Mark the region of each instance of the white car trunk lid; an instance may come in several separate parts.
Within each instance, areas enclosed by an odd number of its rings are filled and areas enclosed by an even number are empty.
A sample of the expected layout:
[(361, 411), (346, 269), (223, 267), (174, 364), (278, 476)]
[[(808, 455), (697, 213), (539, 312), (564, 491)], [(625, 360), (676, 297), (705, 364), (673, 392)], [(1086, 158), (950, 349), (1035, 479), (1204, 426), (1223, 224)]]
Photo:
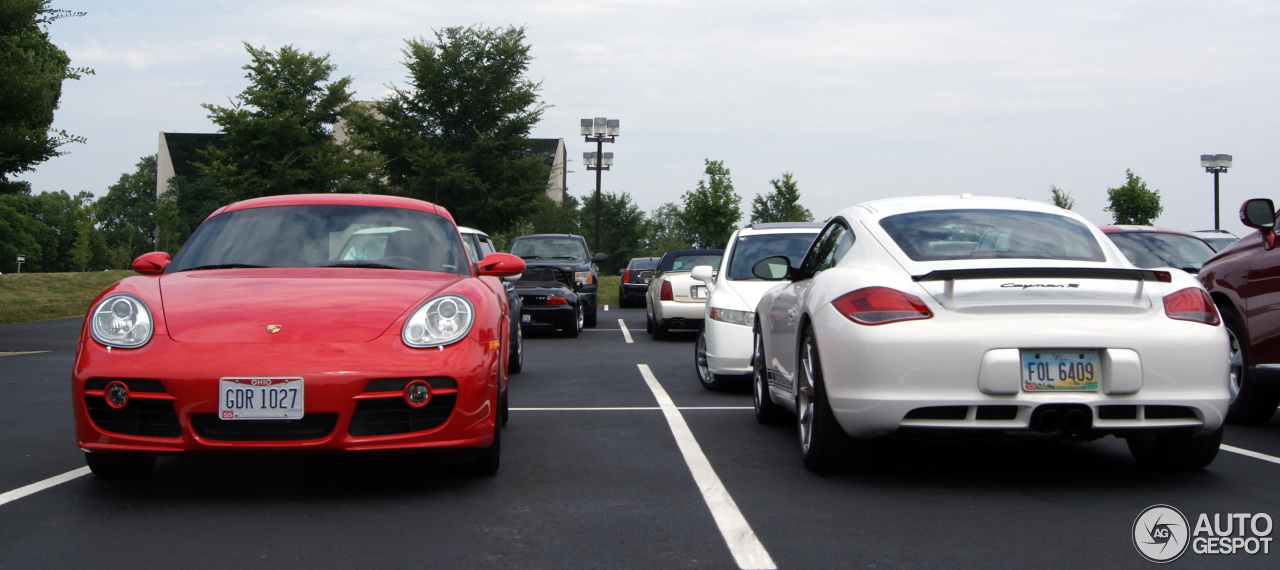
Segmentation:
[(941, 271), (918, 277), (917, 281), (932, 298), (946, 309), (955, 311), (993, 313), (1059, 312), (1139, 313), (1149, 311), (1153, 305), (1148, 293), (1158, 280), (1156, 272), (1124, 269), (1037, 268), (1023, 269)]

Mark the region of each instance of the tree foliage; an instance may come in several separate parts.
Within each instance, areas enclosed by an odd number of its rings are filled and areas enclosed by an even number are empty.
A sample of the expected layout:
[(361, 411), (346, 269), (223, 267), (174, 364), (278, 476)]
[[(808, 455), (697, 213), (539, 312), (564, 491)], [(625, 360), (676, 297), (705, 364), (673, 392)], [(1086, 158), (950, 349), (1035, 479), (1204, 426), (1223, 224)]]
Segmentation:
[(151, 155), (140, 158), (134, 172), (121, 175), (118, 181), (108, 188), (108, 192), (93, 205), (93, 212), (98, 231), (102, 232), (106, 246), (112, 253), (112, 265), (116, 268), (126, 268), (132, 259), (154, 249), (154, 240), (157, 176), (157, 155)]
[(385, 158), (387, 179), (393, 193), (431, 201), (446, 207), (460, 223), (496, 233), (505, 231), (527, 217), (529, 205), (545, 194), (550, 171), (542, 156), (528, 155), (528, 134), (547, 106), (538, 99), (540, 85), (524, 78), (531, 59), (523, 28), (496, 29), (452, 27), (435, 31), (433, 41), (421, 38), (408, 41), (404, 52), (410, 82), (377, 104), (374, 112), (352, 118), (354, 137), (364, 148)]
[(753, 199), (751, 223), (788, 222), (804, 222), (813, 221), (813, 214), (799, 203), (800, 193), (791, 172), (784, 172), (781, 179), (774, 179), (770, 181), (774, 191), (764, 195), (758, 195)]
[(1072, 210), (1076, 202), (1070, 193), (1059, 188), (1054, 185), (1050, 185), (1051, 195), (1051, 201), (1054, 205), (1066, 210)]
[[(644, 224), (645, 214), (631, 199), (630, 194), (624, 193), (601, 192), (600, 250), (609, 256), (608, 260), (600, 265), (601, 271), (607, 274), (613, 274), (625, 267), (630, 259), (643, 254)], [(579, 226), (588, 244), (595, 244), (595, 218), (594, 197), (585, 200), (580, 212)]]
[(645, 237), (645, 256), (660, 256), (666, 252), (674, 250), (693, 248), (694, 238), (679, 204), (672, 202), (667, 202), (650, 212), (648, 219), (644, 221), (642, 233)]
[(699, 180), (697, 188), (683, 194), (683, 218), (693, 243), (698, 248), (721, 248), (725, 246), (741, 218), (740, 204), (741, 200), (734, 190), (730, 177), (730, 172), (722, 162), (705, 159), (705, 178)]
[(329, 81), (337, 66), (329, 62), (328, 55), (320, 56), (285, 46), (275, 52), (245, 44), (252, 61), (244, 67), (249, 84), (227, 107), (205, 104), (209, 117), (225, 134), (226, 148), (210, 147), (204, 151), (208, 163), (199, 165), (202, 173), (224, 188), (235, 199), (284, 194), (330, 192), (371, 192), (379, 186), (378, 155), (355, 152), (350, 145), (337, 142), (333, 135), (333, 125), (354, 111), (349, 77)]
[(29, 188), (14, 183), (7, 178), (11, 175), (32, 170), (35, 166), (63, 153), (58, 148), (73, 142), (84, 142), (84, 138), (71, 135), (64, 130), (51, 130), (55, 111), (59, 105), (63, 81), (94, 73), (89, 68), (71, 68), (68, 55), (49, 40), (47, 26), (62, 18), (83, 16), (82, 12), (51, 9), (49, 0), (5, 0), (0, 3), (0, 193), (19, 194)]
[(1103, 210), (1112, 213), (1116, 224), (1150, 225), (1163, 211), (1158, 190), (1149, 190), (1145, 182), (1130, 170), (1126, 169), (1126, 183), (1118, 188), (1108, 188), (1108, 195), (1110, 206)]

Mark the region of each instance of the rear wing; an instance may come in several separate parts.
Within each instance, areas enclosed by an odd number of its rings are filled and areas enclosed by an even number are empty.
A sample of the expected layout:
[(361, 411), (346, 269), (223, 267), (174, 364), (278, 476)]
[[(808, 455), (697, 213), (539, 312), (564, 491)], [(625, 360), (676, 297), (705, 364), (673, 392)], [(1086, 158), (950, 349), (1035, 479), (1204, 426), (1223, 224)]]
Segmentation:
[(965, 280), (976, 279), (1035, 278), (1063, 278), (1127, 280), (1149, 282), (1171, 282), (1172, 278), (1170, 272), (1144, 269), (1104, 268), (1064, 268), (1041, 267), (1037, 268), (1001, 268), (942, 270), (932, 271), (922, 275), (915, 275), (911, 277), (915, 282)]

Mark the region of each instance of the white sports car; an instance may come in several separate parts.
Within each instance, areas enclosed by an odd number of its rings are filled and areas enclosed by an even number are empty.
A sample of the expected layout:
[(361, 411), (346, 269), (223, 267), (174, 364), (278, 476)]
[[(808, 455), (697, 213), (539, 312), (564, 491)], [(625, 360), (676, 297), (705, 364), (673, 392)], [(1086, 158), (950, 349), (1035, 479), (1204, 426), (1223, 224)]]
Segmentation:
[(784, 410), (797, 414), (802, 460), (812, 470), (830, 469), (857, 453), (865, 439), (899, 432), (917, 434), (1043, 434), (1088, 441), (1110, 435), (1124, 438), (1139, 464), (1174, 469), (1200, 469), (1214, 461), (1229, 400), (1229, 341), (1212, 301), (1194, 278), (1177, 269), (1136, 269), (1098, 229), (1073, 212), (1027, 200), (961, 196), (877, 200), (846, 209), (833, 217), (794, 270), (786, 257), (765, 258), (753, 268), (756, 275), (769, 280), (783, 270), (790, 281), (765, 293), (756, 309), (753, 387), (757, 419), (767, 424), (785, 418)]
[(729, 239), (718, 273), (709, 266), (694, 267), (690, 276), (705, 283), (709, 295), (705, 306), (703, 325), (695, 346), (694, 356), (695, 372), (702, 386), (709, 390), (718, 390), (738, 385), (745, 385), (752, 372), (752, 333), (755, 307), (763, 294), (777, 285), (777, 281), (760, 279), (752, 273), (753, 266), (763, 258), (782, 254), (798, 262), (825, 224), (817, 222), (761, 223), (737, 230)]

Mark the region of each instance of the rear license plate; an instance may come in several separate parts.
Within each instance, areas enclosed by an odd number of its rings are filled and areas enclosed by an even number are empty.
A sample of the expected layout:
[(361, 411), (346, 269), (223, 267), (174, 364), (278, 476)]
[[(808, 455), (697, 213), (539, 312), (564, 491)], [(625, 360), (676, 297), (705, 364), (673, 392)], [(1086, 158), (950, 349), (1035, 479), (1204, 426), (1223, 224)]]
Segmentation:
[(521, 323), (526, 324), (530, 323), (532, 322), (532, 318), (531, 314), (522, 314), (521, 319)]
[(1096, 350), (1054, 351), (1022, 350), (1021, 354), (1023, 391), (1097, 391), (1099, 383), (1101, 370)]
[(280, 419), (301, 419), (304, 414), (304, 383), (301, 377), (279, 378), (221, 378), (219, 385), (219, 418), (226, 420)]
[(696, 285), (691, 288), (691, 297), (695, 299), (707, 299), (707, 294), (706, 287), (703, 285)]

